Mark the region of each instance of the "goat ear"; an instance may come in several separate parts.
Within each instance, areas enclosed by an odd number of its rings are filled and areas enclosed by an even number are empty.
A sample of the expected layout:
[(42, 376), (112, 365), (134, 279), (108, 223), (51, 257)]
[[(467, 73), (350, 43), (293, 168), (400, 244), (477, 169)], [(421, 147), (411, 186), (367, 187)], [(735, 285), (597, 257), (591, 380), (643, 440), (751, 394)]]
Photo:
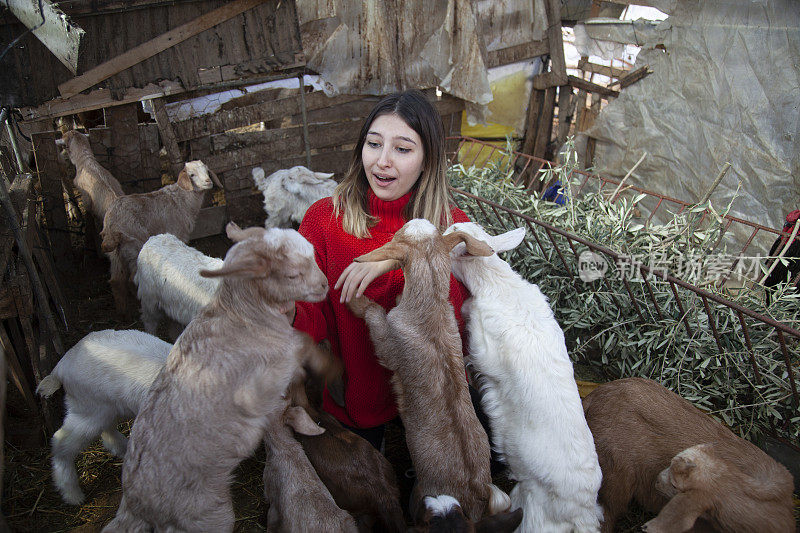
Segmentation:
[(394, 266), (392, 269), (400, 268), (402, 260), (406, 257), (407, 245), (392, 241), (390, 242), (373, 251), (355, 258), (354, 262), (374, 262), (387, 260), (391, 260), (395, 261), (397, 266)]
[(264, 255), (256, 253), (249, 253), (229, 263), (223, 264), (222, 268), (217, 270), (202, 270), (198, 273), (203, 277), (211, 278), (220, 277), (236, 277), (248, 279), (267, 277), (270, 265), (270, 258)]
[(676, 456), (671, 460), (669, 478), (674, 487), (679, 491), (685, 491), (688, 487), (690, 479), (697, 466), (695, 462), (689, 458), (681, 456)]
[(310, 436), (315, 436), (324, 433), (325, 429), (317, 425), (303, 408), (298, 406), (291, 406), (286, 409), (284, 413), (284, 422), (291, 427), (299, 434)]
[(239, 242), (247, 238), (247, 235), (235, 222), (231, 221), (226, 225), (226, 234), (229, 239), (234, 242)]
[(224, 188), (221, 182), (218, 177), (212, 170), (207, 168), (208, 173), (214, 184), (220, 189), (224, 189)]
[(183, 190), (192, 191), (194, 187), (192, 182), (185, 167), (179, 173), (177, 181), (177, 185)]
[(489, 243), (495, 252), (504, 252), (515, 248), (523, 241), (526, 231), (524, 227), (522, 227), (494, 236), (489, 239)]
[(475, 524), (475, 533), (504, 532), (514, 532), (519, 526), (523, 517), (523, 512), (521, 507), (513, 511), (500, 513), (484, 518)]
[(335, 175), (332, 173), (314, 172), (315, 177), (322, 180), (331, 178)]
[(477, 239), (466, 233), (459, 231), (453, 231), (455, 232), (442, 236), (449, 251), (452, 249), (458, 244), (462, 242), (466, 245), (466, 253), (475, 256), (491, 256), (495, 251), (486, 243)]

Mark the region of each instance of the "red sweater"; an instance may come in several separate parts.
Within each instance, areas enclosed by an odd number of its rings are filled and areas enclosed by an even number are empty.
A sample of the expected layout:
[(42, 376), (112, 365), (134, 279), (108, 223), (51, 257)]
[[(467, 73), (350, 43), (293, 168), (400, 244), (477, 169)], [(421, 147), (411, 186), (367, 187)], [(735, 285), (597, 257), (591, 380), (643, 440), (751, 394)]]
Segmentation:
[[(391, 372), (379, 365), (365, 322), (351, 313), (344, 304), (339, 303), (341, 291), (333, 288), (340, 275), (355, 257), (365, 254), (389, 242), (395, 233), (406, 221), (401, 212), (410, 199), (412, 193), (392, 202), (381, 201), (369, 190), (369, 213), (380, 218), (379, 223), (370, 229), (371, 237), (359, 239), (343, 231), (341, 217), (334, 217), (331, 198), (320, 199), (308, 209), (298, 231), (314, 246), (317, 264), (328, 279), (330, 289), (327, 299), (318, 303), (298, 302), (294, 327), (309, 334), (317, 342), (328, 338), (335, 355), (342, 357), (345, 369), (345, 408), (338, 406), (325, 390), (322, 407), (343, 423), (352, 427), (369, 428), (383, 424), (397, 416), (397, 407), (390, 383)], [(404, 286), (403, 272), (398, 269), (378, 277), (365, 289), (365, 295), (389, 311), (393, 307)], [(470, 296), (467, 289), (451, 275), (450, 298), (461, 333), (464, 339), (464, 324), (460, 311), (464, 300)], [(452, 211), (454, 222), (465, 222), (470, 219), (459, 209), (454, 207)]]

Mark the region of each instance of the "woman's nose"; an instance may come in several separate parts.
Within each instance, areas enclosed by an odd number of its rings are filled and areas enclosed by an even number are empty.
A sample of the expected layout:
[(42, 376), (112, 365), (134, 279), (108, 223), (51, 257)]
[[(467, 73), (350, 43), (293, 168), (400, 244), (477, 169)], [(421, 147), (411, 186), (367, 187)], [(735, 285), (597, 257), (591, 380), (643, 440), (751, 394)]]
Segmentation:
[(391, 152), (387, 149), (383, 149), (379, 157), (378, 161), (378, 165), (383, 168), (391, 166), (391, 156), (390, 158)]

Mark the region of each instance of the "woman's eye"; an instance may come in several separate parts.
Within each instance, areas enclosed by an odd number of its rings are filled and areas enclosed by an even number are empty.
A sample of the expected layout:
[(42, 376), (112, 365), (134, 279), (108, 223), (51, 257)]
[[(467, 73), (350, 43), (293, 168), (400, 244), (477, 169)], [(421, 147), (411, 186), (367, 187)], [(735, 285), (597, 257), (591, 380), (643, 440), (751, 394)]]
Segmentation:
[(377, 148), (381, 145), (377, 142), (373, 141), (366, 141), (366, 143), (369, 147), (373, 148)]
[(402, 147), (396, 147), (397, 151), (401, 153), (407, 153), (411, 151), (411, 149), (410, 148)]

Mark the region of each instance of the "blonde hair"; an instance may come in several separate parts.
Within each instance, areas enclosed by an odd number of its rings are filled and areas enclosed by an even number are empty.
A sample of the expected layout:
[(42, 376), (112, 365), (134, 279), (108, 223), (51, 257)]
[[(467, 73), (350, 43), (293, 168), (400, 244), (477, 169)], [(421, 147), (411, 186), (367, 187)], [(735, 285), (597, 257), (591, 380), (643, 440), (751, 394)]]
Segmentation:
[(442, 231), (452, 223), (450, 208), (451, 202), (446, 175), (446, 164), (444, 142), (444, 131), (440, 115), (420, 90), (414, 89), (389, 95), (378, 102), (364, 122), (347, 171), (343, 179), (336, 188), (332, 196), (335, 216), (342, 216), (343, 228), (346, 232), (358, 238), (370, 237), (369, 229), (378, 222), (377, 218), (369, 214), (368, 193), (370, 187), (363, 166), (362, 151), (366, 136), (374, 120), (379, 116), (393, 114), (399, 117), (420, 136), (424, 152), (422, 173), (412, 188), (413, 196), (403, 212), (405, 219), (426, 218)]

